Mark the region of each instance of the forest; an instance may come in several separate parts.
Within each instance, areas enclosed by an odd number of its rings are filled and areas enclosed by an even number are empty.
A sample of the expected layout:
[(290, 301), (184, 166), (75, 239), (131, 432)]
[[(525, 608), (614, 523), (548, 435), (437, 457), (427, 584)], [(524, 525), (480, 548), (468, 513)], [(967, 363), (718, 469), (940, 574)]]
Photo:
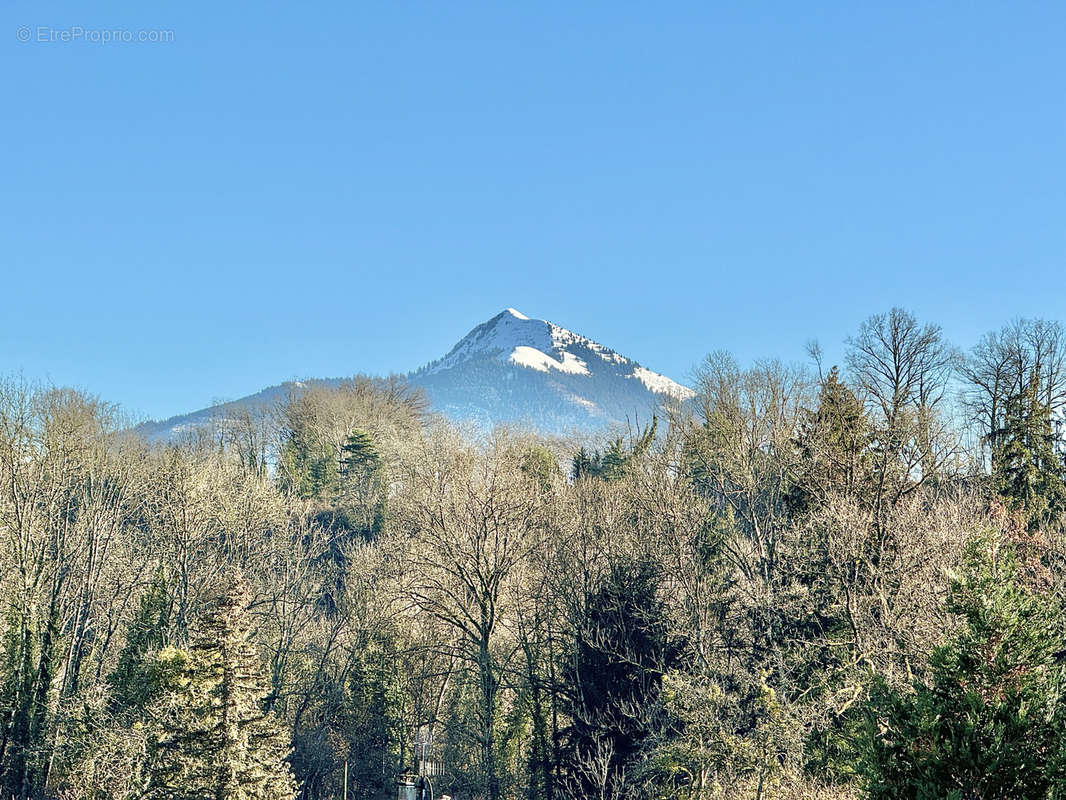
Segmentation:
[(1066, 329), (1055, 321), (1012, 321), (963, 349), (947, 341), (941, 327), (894, 308), (869, 317), (847, 341), (843, 363), (828, 366), (814, 343), (804, 365), (767, 360), (743, 366), (727, 353), (711, 353), (693, 374), (694, 399), (601, 437), (540, 437), (518, 429), (475, 435), (431, 413), (427, 397), (395, 378), (354, 377), (336, 388), (297, 388), (277, 405), (228, 415), (171, 442), (151, 444), (136, 434), (121, 409), (86, 393), (13, 376), (0, 381), (0, 797), (66, 800), (395, 799), (401, 781), (424, 775), (427, 794), (459, 800), (977, 799), (1066, 797), (1066, 426)]

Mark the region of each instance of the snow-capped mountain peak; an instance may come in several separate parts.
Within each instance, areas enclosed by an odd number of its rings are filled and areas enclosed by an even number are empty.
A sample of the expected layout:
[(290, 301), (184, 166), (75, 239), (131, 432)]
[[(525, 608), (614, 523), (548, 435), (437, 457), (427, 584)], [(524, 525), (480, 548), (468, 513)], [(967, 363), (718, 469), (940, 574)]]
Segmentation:
[(542, 320), (533, 320), (512, 308), (508, 308), (475, 328), (456, 344), (448, 354), (429, 368), (430, 373), (452, 368), (465, 361), (485, 356), (498, 357), (505, 361), (519, 348), (538, 351), (545, 358), (554, 349), (550, 324)]
[(455, 369), (470, 361), (492, 360), (541, 372), (590, 377), (615, 376), (640, 382), (650, 392), (684, 400), (692, 396), (692, 391), (662, 375), (654, 372), (592, 340), (545, 320), (531, 318), (513, 308), (508, 308), (470, 331), (443, 359), (428, 366), (420, 374), (428, 377)]

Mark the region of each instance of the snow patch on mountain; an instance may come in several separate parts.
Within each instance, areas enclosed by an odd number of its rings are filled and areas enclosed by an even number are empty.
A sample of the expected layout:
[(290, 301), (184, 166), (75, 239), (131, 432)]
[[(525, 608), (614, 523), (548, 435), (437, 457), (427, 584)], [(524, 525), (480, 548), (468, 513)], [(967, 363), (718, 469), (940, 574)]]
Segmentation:
[(695, 394), (692, 390), (679, 384), (664, 376), (637, 365), (630, 377), (638, 379), (652, 392), (671, 396), (681, 400), (691, 399)]
[(515, 348), (508, 360), (512, 363), (545, 372), (555, 369), (566, 373), (588, 375), (589, 373), (586, 363), (571, 353), (563, 351), (561, 361), (553, 358), (540, 350), (528, 346), (520, 345)]

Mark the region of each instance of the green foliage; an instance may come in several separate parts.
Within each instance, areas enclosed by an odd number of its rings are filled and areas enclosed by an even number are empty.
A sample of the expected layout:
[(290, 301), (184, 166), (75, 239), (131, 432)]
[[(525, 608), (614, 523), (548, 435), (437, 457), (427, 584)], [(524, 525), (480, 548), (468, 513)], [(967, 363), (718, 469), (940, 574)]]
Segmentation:
[(865, 409), (854, 393), (840, 378), (838, 369), (834, 366), (821, 384), (817, 406), (814, 411), (806, 411), (801, 421), (796, 443), (798, 452), (797, 479), (791, 500), (797, 510), (806, 510), (819, 502), (823, 502), (830, 493), (853, 494), (860, 491), (870, 475), (870, 426)]
[[(477, 676), (468, 668), (456, 674), (454, 690), (448, 697), (440, 733), (444, 759), (448, 766), (450, 783), (453, 795), (486, 797), (484, 786), (483, 743), (478, 736), (481, 721), (479, 717), (485, 712), (479, 707), (481, 699)], [(499, 710), (497, 706), (491, 710), (494, 725), (498, 725)]]
[(614, 482), (624, 476), (628, 465), (645, 455), (655, 440), (658, 427), (658, 419), (653, 417), (652, 423), (644, 427), (636, 438), (627, 446), (623, 437), (618, 437), (610, 441), (603, 452), (596, 450), (590, 453), (583, 445), (572, 459), (571, 478), (575, 480), (586, 476)]
[(155, 724), (144, 772), (144, 786), (140, 796), (148, 800), (291, 800), (296, 795), (296, 784), (285, 761), (291, 749), (288, 736), (278, 719), (261, 707), (268, 690), (251, 637), (246, 608), (248, 600), (247, 587), (239, 577), (201, 621), (190, 649), (165, 648), (156, 655), (160, 673), (166, 675), (164, 698), (154, 712)]
[(403, 713), (404, 705), (401, 677), (397, 672), (398, 655), (393, 642), (379, 636), (368, 644), (359, 654), (352, 667), (343, 714), (350, 766), (349, 790), (356, 797), (391, 797), (396, 778), (403, 766), (402, 755), (405, 734)]
[(777, 781), (798, 749), (796, 721), (787, 712), (763, 675), (740, 695), (731, 696), (717, 683), (677, 670), (664, 674), (661, 701), (668, 721), (633, 776), (649, 800), (696, 800), (722, 796), (728, 786), (747, 785), (767, 789)]
[(535, 482), (542, 490), (547, 491), (561, 474), (560, 466), (554, 454), (546, 447), (538, 445), (530, 446), (523, 455), (521, 461), (521, 471)]
[(599, 471), (602, 458), (598, 452), (590, 453), (586, 447), (582, 446), (574, 456), (572, 462), (571, 477), (574, 481), (586, 476), (596, 476)]
[(998, 489), (1011, 508), (1024, 511), (1034, 525), (1060, 519), (1066, 509), (1066, 470), (1059, 448), (1061, 442), (1049, 406), (1039, 399), (1039, 375), (1034, 371), (1032, 378), (1024, 391), (1007, 399), (1002, 427), (994, 433), (993, 470)]
[(302, 438), (294, 433), (282, 446), (280, 457), (282, 469), (280, 473), (282, 487), (303, 498), (316, 498), (331, 497), (339, 491), (340, 483), (340, 473), (338, 460), (334, 448), (326, 444)]
[(346, 519), (348, 529), (358, 533), (367, 541), (371, 540), (383, 530), (386, 518), (386, 472), (381, 455), (370, 433), (364, 430), (358, 429), (346, 437), (341, 447), (337, 503), (339, 515)]
[(372, 436), (366, 430), (356, 429), (345, 440), (341, 447), (340, 474), (346, 479), (357, 479), (371, 473), (379, 467), (381, 461), (381, 457), (374, 443)]
[(916, 682), (911, 691), (894, 690), (879, 679), (869, 705), (865, 770), (868, 795), (874, 800), (902, 797), (994, 800), (1052, 798), (1066, 787), (1066, 716), (1062, 698), (1066, 644), (1063, 614), (1056, 598), (1032, 586), (1017, 553), (1005, 544), (982, 538), (970, 549), (968, 567), (952, 586), (948, 608), (961, 625), (949, 642), (933, 651), (930, 680)]
[[(658, 592), (660, 577), (652, 564), (630, 562), (615, 564), (606, 578), (587, 599), (585, 612), (565, 679), (569, 687), (568, 712), (573, 724), (570, 731), (571, 763), (581, 765), (602, 760), (600, 791), (617, 783), (624, 770), (637, 757), (646, 740), (656, 732), (661, 721), (656, 716), (663, 673), (675, 665), (680, 655), (668, 636)], [(586, 765), (572, 779), (590, 793), (597, 788)]]
[(144, 709), (161, 689), (156, 661), (146, 658), (150, 654), (163, 648), (169, 623), (170, 607), (170, 597), (164, 570), (160, 568), (140, 601), (138, 611), (127, 627), (125, 644), (119, 655), (117, 665), (108, 678), (114, 705), (117, 709)]
[(58, 744), (55, 761), (55, 772), (62, 776), (59, 796), (89, 800), (123, 800), (136, 796), (138, 773), (147, 744), (147, 729), (138, 720), (127, 724), (117, 723), (113, 701), (103, 685), (98, 685), (74, 701), (63, 705), (59, 710), (63, 735)]
[(3, 743), (3, 760), (0, 765), (4, 786), (13, 793), (20, 791), (30, 766), (30, 719), (32, 712), (33, 688), (37, 679), (39, 659), (39, 637), (34, 620), (28, 610), (13, 604), (9, 609), (4, 641), (3, 682), (0, 688), (0, 706), (9, 727)]
[[(367, 381), (294, 389), (274, 431), (257, 428), (161, 448), (110, 436), (74, 394), (49, 392), (14, 402), (0, 381), (0, 759), (5, 797), (83, 800), (293, 797), (298, 776), (301, 800), (338, 800), (346, 761), (350, 798), (394, 798), (397, 771), (413, 762), (411, 742), (430, 729), (446, 773), (433, 781), (438, 795), (533, 800), (770, 800), (854, 797), (861, 779), (873, 798), (1062, 798), (1066, 753), (1059, 689), (1066, 646), (1058, 595), (1064, 583), (1062, 436), (1055, 407), (1064, 395), (1049, 343), (1029, 358), (992, 358), (980, 425), (994, 457), (976, 453), (970, 469), (957, 468), (960, 436), (932, 412), (943, 389), (919, 352), (843, 380), (835, 368), (815, 387), (804, 373), (770, 361), (742, 370), (729, 358), (710, 359), (695, 397), (665, 432), (651, 426), (573, 454), (573, 483), (564, 480), (551, 442), (503, 433), (471, 443), (443, 425), (421, 426), (417, 402), (401, 389)], [(1038, 563), (985, 539), (959, 573), (960, 545), (986, 526), (1043, 548)], [(237, 568), (253, 585), (212, 604), (221, 576)], [(994, 483), (1013, 511), (1001, 515)], [(145, 569), (166, 564), (145, 587)]]

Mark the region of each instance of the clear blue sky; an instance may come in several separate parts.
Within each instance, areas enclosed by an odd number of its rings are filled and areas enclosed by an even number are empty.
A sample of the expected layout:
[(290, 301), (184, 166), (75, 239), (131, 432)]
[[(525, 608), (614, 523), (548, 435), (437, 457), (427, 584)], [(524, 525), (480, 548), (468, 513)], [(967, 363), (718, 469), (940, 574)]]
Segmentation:
[[(471, 327), (509, 305), (577, 330), (680, 380), (710, 349), (731, 348), (742, 360), (769, 354), (801, 360), (806, 339), (817, 336), (832, 356), (865, 315), (899, 304), (941, 325), (962, 347), (1014, 316), (1066, 317), (1066, 3), (769, 3), (483, 2), (402, 0), (320, 3), (98, 3), (7, 0), (0, 11), (0, 153), (0, 371), (78, 386), (144, 415), (164, 417), (294, 377), (408, 370), (440, 355)], [(170, 43), (36, 41), (74, 30), (173, 31)]]

